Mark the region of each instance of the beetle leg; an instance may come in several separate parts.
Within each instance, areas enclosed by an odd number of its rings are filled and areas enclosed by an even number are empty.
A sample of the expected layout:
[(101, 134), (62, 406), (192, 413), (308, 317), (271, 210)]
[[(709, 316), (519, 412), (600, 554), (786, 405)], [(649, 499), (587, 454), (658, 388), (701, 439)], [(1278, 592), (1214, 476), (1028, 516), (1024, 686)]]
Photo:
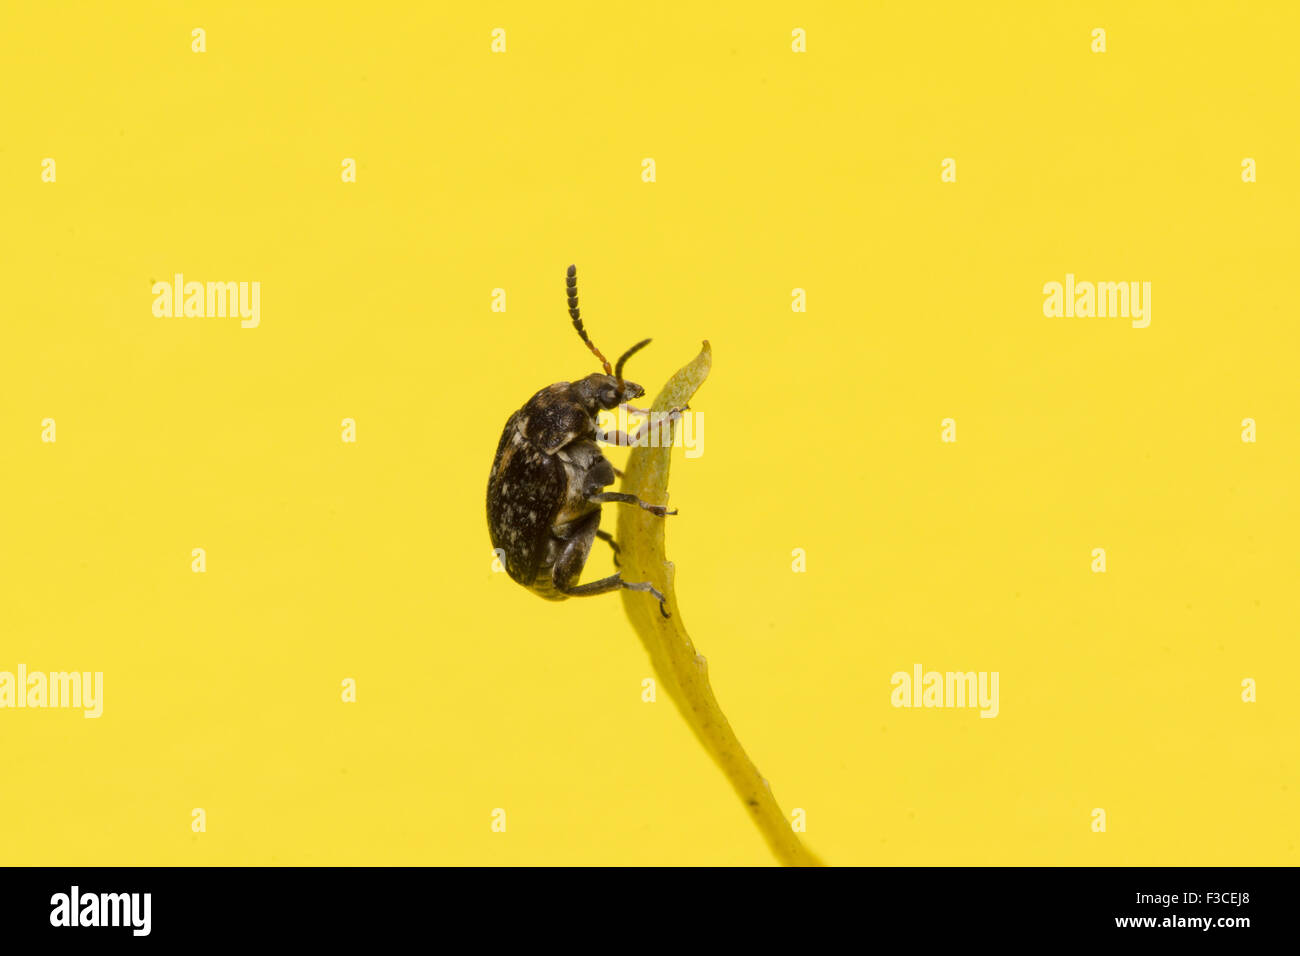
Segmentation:
[(619, 546), (615, 541), (613, 535), (605, 531), (597, 530), (595, 533), (598, 538), (607, 542), (613, 550), (614, 554), (613, 560), (616, 566), (620, 565), (619, 557), (621, 550)]
[(619, 573), (606, 578), (580, 585), (560, 589), (562, 593), (571, 596), (586, 596), (624, 589), (648, 592), (654, 596), (659, 602), (661, 613), (666, 618), (670, 618), (671, 614), (667, 609), (664, 597), (650, 582), (629, 582), (622, 579)]
[(621, 430), (605, 431), (598, 429), (597, 436), (597, 441), (613, 445), (617, 447), (631, 447), (635, 445), (640, 435), (630, 436)]
[[(635, 407), (628, 403), (624, 403), (621, 407), (625, 408), (629, 414), (642, 415), (649, 415), (652, 410)], [(689, 410), (689, 405), (684, 405), (670, 410), (668, 414), (680, 414), (681, 411)]]
[(568, 582), (578, 578), (586, 562), (592, 542), (598, 533), (599, 512), (593, 512), (576, 530), (574, 536), (569, 539), (552, 569), (552, 580), (557, 591), (568, 596), (589, 596), (624, 589), (649, 592), (659, 600), (661, 613), (666, 617), (670, 617), (663, 595), (648, 582), (626, 582), (618, 573), (605, 578), (579, 585), (572, 585)]
[(596, 460), (587, 471), (583, 489), (585, 493), (593, 492), (613, 483), (617, 475), (617, 471), (608, 460), (599, 455)]
[[(638, 429), (635, 434), (630, 436), (621, 430), (603, 431), (598, 429), (597, 440), (620, 447), (635, 447), (641, 444), (651, 424), (651, 420), (648, 416)], [(666, 413), (654, 413), (665, 415), (659, 422), (676, 420), (682, 412), (689, 409), (688, 405), (671, 409)], [(632, 413), (650, 415), (650, 410), (636, 409), (629, 407), (628, 411)]]
[(597, 503), (615, 502), (620, 503), (634, 504), (658, 516), (674, 515), (678, 513), (677, 509), (669, 510), (664, 506), (653, 505), (641, 500), (634, 495), (616, 492), (602, 492), (595, 494), (589, 495), (587, 500)]

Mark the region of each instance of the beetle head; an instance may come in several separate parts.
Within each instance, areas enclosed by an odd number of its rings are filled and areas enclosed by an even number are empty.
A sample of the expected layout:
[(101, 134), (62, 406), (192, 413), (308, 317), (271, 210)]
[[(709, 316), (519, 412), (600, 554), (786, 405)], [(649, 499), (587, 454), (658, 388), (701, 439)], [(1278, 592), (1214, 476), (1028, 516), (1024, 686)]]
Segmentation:
[(592, 414), (599, 410), (612, 410), (628, 400), (638, 398), (645, 394), (644, 388), (636, 383), (625, 380), (621, 382), (613, 376), (600, 373), (594, 373), (572, 384), (579, 399)]

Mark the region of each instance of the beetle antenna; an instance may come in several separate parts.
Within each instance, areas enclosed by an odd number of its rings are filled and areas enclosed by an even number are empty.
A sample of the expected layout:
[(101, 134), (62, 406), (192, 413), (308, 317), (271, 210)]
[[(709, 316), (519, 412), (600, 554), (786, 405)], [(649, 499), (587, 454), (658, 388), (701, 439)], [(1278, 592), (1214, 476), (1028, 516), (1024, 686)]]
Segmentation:
[(568, 268), (566, 278), (566, 288), (568, 300), (568, 308), (574, 327), (587, 346), (602, 364), (605, 374), (611, 374), (611, 364), (590, 339), (583, 325), (578, 306), (576, 271), (576, 264), (571, 264)]
[(636, 344), (627, 350), (619, 359), (616, 366), (615, 374), (617, 381), (616, 386), (620, 397), (624, 394), (624, 389), (623, 368), (627, 360), (634, 354), (649, 344), (652, 340), (648, 338)]

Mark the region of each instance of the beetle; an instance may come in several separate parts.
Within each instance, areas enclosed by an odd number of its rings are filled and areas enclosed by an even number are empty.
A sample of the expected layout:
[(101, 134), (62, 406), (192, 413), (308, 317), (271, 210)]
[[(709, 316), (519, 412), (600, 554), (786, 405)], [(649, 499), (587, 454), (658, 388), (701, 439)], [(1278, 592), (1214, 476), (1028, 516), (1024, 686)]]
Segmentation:
[[(678, 513), (663, 506), (650, 504), (630, 494), (602, 490), (622, 474), (602, 455), (597, 441), (625, 446), (636, 442), (649, 423), (632, 439), (620, 431), (606, 432), (596, 423), (599, 410), (612, 410), (646, 394), (643, 387), (622, 377), (626, 360), (651, 342), (648, 338), (630, 347), (613, 367), (588, 336), (578, 309), (576, 266), (570, 265), (565, 276), (568, 307), (574, 329), (603, 366), (603, 373), (593, 373), (575, 382), (559, 382), (538, 391), (507, 421), (496, 450), (487, 487), (487, 517), (492, 544), (511, 578), (543, 598), (556, 601), (626, 589), (647, 592), (659, 600), (662, 615), (670, 617), (663, 594), (648, 582), (628, 582), (619, 573), (584, 584), (577, 583), (597, 536), (611, 545), (617, 565), (619, 549), (612, 535), (599, 529), (602, 503), (618, 503), (640, 507), (661, 518)], [(647, 411), (627, 406), (630, 412), (647, 415)], [(669, 411), (671, 416), (679, 415), (686, 407)]]

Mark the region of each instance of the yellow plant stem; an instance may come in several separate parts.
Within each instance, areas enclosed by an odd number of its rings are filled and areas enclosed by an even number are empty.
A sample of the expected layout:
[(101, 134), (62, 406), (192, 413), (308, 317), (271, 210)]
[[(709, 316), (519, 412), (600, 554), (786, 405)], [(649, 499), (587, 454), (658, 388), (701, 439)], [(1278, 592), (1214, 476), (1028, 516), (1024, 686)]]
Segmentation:
[[(671, 618), (663, 617), (658, 602), (643, 592), (621, 591), (625, 610), (648, 652), (661, 688), (669, 695), (701, 743), (727, 777), (774, 854), (782, 865), (819, 866), (822, 862), (804, 846), (777, 803), (769, 785), (747, 755), (717, 703), (709, 682), (705, 658), (697, 653), (683, 623), (674, 590), (675, 567), (665, 557), (665, 526), (669, 520), (635, 507), (620, 508), (617, 529), (622, 575), (628, 581), (649, 581), (664, 594)], [(632, 449), (620, 488), (650, 503), (667, 505), (671, 444), (676, 422), (663, 425), (659, 441)], [(650, 407), (652, 415), (687, 405), (710, 371), (712, 356), (707, 340), (698, 356), (669, 380)], [(651, 418), (652, 431), (660, 426)]]

